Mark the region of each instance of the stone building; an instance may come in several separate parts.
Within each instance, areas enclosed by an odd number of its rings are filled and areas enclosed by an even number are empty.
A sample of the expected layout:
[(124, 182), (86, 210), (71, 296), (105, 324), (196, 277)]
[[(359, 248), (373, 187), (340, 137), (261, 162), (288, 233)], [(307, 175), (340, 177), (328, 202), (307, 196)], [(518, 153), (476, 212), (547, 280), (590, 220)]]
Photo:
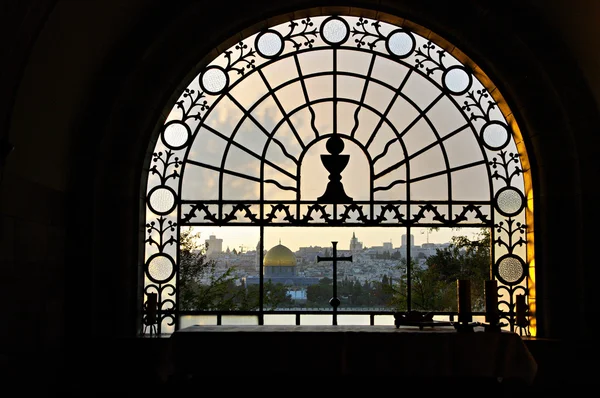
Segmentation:
[[(319, 278), (311, 277), (305, 277), (297, 274), (297, 260), (295, 254), (287, 247), (280, 243), (268, 250), (263, 259), (264, 279), (275, 283), (279, 283), (291, 287), (304, 287), (318, 283)], [(248, 276), (245, 280), (247, 285), (259, 284), (261, 279), (257, 276)]]

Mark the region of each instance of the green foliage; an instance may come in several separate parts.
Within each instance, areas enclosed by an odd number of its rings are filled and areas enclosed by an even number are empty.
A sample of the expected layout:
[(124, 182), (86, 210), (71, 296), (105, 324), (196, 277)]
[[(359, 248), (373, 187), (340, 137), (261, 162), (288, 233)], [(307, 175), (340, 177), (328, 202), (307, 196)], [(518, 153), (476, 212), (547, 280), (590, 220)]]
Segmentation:
[[(419, 267), (413, 258), (410, 265), (411, 310), (426, 311), (457, 311), (457, 293), (456, 280), (461, 279), (467, 279), (471, 280), (473, 311), (480, 311), (484, 310), (484, 281), (490, 278), (491, 263), (490, 250), (490, 230), (482, 228), (478, 236), (472, 240), (464, 236), (454, 236), (449, 247), (437, 250), (435, 255), (428, 257), (425, 263), (425, 267)], [(387, 287), (391, 294), (389, 305), (397, 311), (408, 311), (407, 276), (407, 260), (403, 257), (399, 262), (398, 268), (403, 271), (401, 280)]]
[(278, 283), (273, 283), (268, 279), (264, 284), (264, 300), (263, 305), (266, 310), (271, 310), (279, 308), (288, 308), (294, 306), (294, 302), (290, 295), (287, 294), (288, 287), (282, 284)]
[(426, 261), (427, 268), (426, 273), (421, 280), (439, 289), (439, 296), (442, 301), (442, 308), (456, 310), (456, 279), (471, 279), (472, 302), (474, 311), (482, 311), (484, 307), (484, 281), (490, 279), (491, 269), (491, 241), (490, 230), (482, 227), (477, 237), (471, 240), (465, 236), (454, 236), (449, 247), (437, 250), (435, 255), (429, 257)]
[[(422, 311), (457, 311), (456, 279), (471, 279), (473, 311), (484, 311), (484, 281), (490, 278), (491, 261), (490, 254), (490, 230), (482, 228), (479, 235), (475, 239), (459, 236), (453, 237), (449, 247), (438, 250), (426, 260), (424, 267), (418, 267), (415, 258), (410, 263), (411, 309)], [(233, 267), (218, 271), (215, 261), (206, 256), (206, 247), (198, 245), (199, 234), (193, 234), (191, 229), (182, 229), (180, 237), (180, 292), (179, 300), (181, 310), (221, 310), (253, 311), (259, 308), (260, 289), (258, 285), (247, 286), (237, 278)], [(343, 307), (369, 307), (392, 308), (397, 311), (407, 311), (407, 262), (405, 258), (399, 258), (383, 252), (382, 257), (397, 260), (403, 276), (397, 281), (383, 274), (380, 280), (360, 282), (346, 278), (338, 282), (337, 293)], [(263, 306), (265, 310), (298, 306), (287, 292), (290, 287), (266, 280), (263, 289)], [(330, 308), (329, 302), (333, 294), (333, 279), (324, 277), (315, 285), (308, 286), (306, 308)]]
[[(198, 309), (217, 310), (228, 310), (237, 307), (234, 303), (240, 299), (240, 293), (235, 285), (234, 268), (229, 268), (222, 274), (216, 273), (216, 263), (206, 256), (207, 245), (201, 245), (197, 242), (200, 237), (199, 233), (194, 234), (191, 229), (181, 229), (180, 234), (179, 304), (181, 310), (194, 310)], [(209, 281), (204, 283), (201, 281)]]
[(307, 287), (307, 307), (323, 308), (329, 306), (329, 300), (331, 299), (333, 290), (332, 288), (333, 284), (333, 280), (329, 278), (325, 277), (320, 280), (318, 284), (312, 285)]
[[(247, 311), (255, 310), (259, 308), (260, 289), (258, 285), (247, 286), (235, 276), (236, 267), (230, 267), (222, 272), (218, 272), (216, 262), (206, 256), (207, 245), (200, 245), (198, 241), (200, 237), (199, 233), (194, 234), (191, 229), (181, 229), (180, 234), (179, 305), (181, 310)], [(287, 287), (280, 284), (274, 284), (269, 281), (264, 284), (264, 308), (268, 310), (277, 308), (293, 306), (293, 300), (287, 293)]]
[[(341, 302), (341, 307), (388, 307), (393, 297), (393, 291), (390, 287), (393, 283), (385, 274), (380, 281), (366, 281), (361, 284), (360, 282), (355, 280), (351, 281), (348, 278), (338, 281), (337, 292), (338, 298)], [(320, 280), (318, 284), (307, 287), (307, 307), (320, 308), (330, 308), (329, 300), (333, 297), (333, 281), (329, 278), (325, 277)]]

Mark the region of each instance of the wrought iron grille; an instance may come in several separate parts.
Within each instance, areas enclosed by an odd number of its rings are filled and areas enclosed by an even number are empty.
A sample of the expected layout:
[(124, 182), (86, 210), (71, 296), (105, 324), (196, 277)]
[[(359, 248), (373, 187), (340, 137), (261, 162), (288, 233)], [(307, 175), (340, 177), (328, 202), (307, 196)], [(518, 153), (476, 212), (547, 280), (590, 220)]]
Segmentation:
[[(527, 226), (532, 220), (530, 172), (519, 129), (504, 99), (478, 67), (446, 42), (426, 38), (428, 32), (355, 16), (332, 15), (303, 18), (274, 26), (243, 39), (207, 64), (182, 92), (161, 129), (147, 177), (143, 329), (168, 334), (180, 326), (185, 315), (212, 315), (219, 324), (225, 316), (254, 316), (260, 325), (269, 314), (292, 314), (298, 324), (303, 314), (331, 314), (336, 308), (268, 309), (264, 301), (264, 271), (265, 231), (272, 227), (311, 228), (388, 228), (410, 237), (417, 228), (449, 229), (471, 227), (489, 229), (491, 237), (490, 275), (497, 280), (501, 318), (514, 328), (516, 324), (516, 295), (527, 296), (530, 320), (534, 322), (533, 246)], [(255, 235), (260, 296), (258, 306), (251, 311), (206, 310), (183, 311), (179, 306), (179, 244), (181, 227), (245, 227)], [(367, 314), (372, 325), (376, 316), (393, 314), (393, 308), (350, 309), (347, 314)], [(406, 267), (407, 305), (411, 309), (411, 267)], [(412, 259), (410, 243), (404, 252), (409, 265)], [(148, 308), (148, 294), (157, 302)], [(438, 313), (452, 317), (452, 311)]]

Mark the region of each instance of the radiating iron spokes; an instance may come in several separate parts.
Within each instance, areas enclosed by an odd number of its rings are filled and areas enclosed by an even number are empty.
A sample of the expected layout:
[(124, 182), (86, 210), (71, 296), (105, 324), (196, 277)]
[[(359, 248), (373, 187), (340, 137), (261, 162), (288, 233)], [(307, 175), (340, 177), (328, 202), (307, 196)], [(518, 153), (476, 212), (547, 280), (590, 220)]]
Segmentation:
[[(150, 292), (157, 295), (158, 326), (177, 327), (181, 315), (177, 302), (179, 231), (182, 226), (259, 227), (262, 242), (264, 227), (335, 227), (448, 228), (469, 227), (492, 228), (492, 276), (502, 284), (500, 305), (506, 311), (505, 318), (514, 326), (514, 305), (517, 292), (529, 295), (531, 244), (527, 239), (527, 226), (532, 218), (524, 176), (530, 174), (521, 161), (526, 158), (513, 122), (506, 121), (509, 112), (495, 86), (478, 80), (470, 59), (456, 58), (445, 43), (437, 43), (434, 35), (421, 35), (406, 26), (352, 15), (323, 15), (270, 24), (255, 34), (241, 39), (214, 59), (202, 63), (202, 69), (174, 103), (152, 149), (145, 194), (146, 225), (144, 267), (144, 302)], [(332, 185), (312, 197), (304, 197), (303, 188), (321, 177)], [(342, 149), (316, 155), (311, 152), (322, 140), (342, 141)], [(363, 156), (368, 170), (348, 176), (344, 173), (352, 166), (353, 156)], [(361, 178), (368, 192), (360, 197), (352, 191), (350, 181)], [(318, 162), (320, 174), (307, 176), (303, 166)], [(461, 162), (464, 153), (477, 155)], [(470, 184), (469, 189), (460, 190), (461, 184)], [(470, 196), (470, 187), (480, 188)], [(147, 317), (147, 308), (142, 308), (143, 318)], [(349, 155), (350, 145), (358, 149)], [(259, 318), (266, 312), (260, 307)]]

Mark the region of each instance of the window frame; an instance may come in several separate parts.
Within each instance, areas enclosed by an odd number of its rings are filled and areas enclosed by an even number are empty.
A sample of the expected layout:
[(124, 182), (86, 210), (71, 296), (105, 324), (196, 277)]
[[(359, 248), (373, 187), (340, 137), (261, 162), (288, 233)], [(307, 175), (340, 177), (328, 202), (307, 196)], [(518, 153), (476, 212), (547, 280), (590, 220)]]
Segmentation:
[[(505, 319), (509, 321), (510, 329), (514, 329), (516, 317), (515, 299), (517, 294), (523, 294), (527, 296), (530, 308), (534, 305), (535, 296), (532, 282), (533, 270), (533, 232), (526, 227), (533, 224), (531, 177), (527, 155), (519, 129), (506, 102), (496, 88), (478, 67), (455, 47), (437, 36), (424, 35), (428, 30), (407, 21), (399, 25), (386, 36), (379, 31), (379, 25), (390, 23), (360, 17), (331, 15), (324, 19), (319, 26), (323, 26), (328, 22), (348, 19), (361, 21), (362, 36), (374, 41), (357, 41), (358, 48), (380, 41), (386, 43), (385, 51), (391, 52), (388, 39), (394, 34), (405, 33), (423, 38), (428, 37), (433, 47), (427, 50), (437, 51), (458, 61), (462, 66), (445, 67), (440, 56), (439, 61), (431, 56), (423, 56), (422, 62), (412, 66), (415, 70), (426, 69), (426, 73), (420, 72), (425, 76), (438, 76), (436, 69), (447, 75), (453, 70), (461, 69), (469, 72), (469, 77), (475, 79), (487, 90), (487, 94), (502, 115), (502, 121), (510, 133), (508, 138), (518, 151), (516, 159), (519, 167), (509, 168), (514, 159), (505, 153), (495, 160), (489, 160), (488, 167), (505, 168), (505, 175), (498, 178), (508, 181), (506, 186), (495, 190), (495, 195), (489, 202), (493, 213), (498, 213), (508, 218), (502, 220), (498, 217), (491, 217), (491, 222), (474, 225), (490, 227), (496, 233), (492, 233), (492, 272), (495, 278), (500, 280), (503, 289), (507, 290), (508, 300), (500, 305), (504, 307)], [(159, 321), (157, 327), (159, 333), (171, 326), (178, 327), (181, 314), (177, 307), (177, 281), (177, 276), (179, 228), (184, 225), (202, 225), (190, 223), (191, 218), (187, 218), (192, 212), (183, 208), (189, 203), (181, 198), (181, 188), (184, 172), (173, 172), (186, 161), (187, 155), (181, 160), (177, 158), (179, 151), (186, 149), (186, 145), (179, 146), (170, 144), (170, 152), (153, 151), (155, 167), (150, 168), (148, 178), (148, 186), (146, 198), (147, 211), (159, 217), (148, 217), (147, 233), (144, 239), (146, 243), (146, 259), (144, 269), (145, 276), (144, 287), (145, 296), (152, 291), (156, 291), (159, 297), (158, 310)], [(272, 29), (253, 34), (220, 54), (207, 64), (193, 80), (198, 82), (206, 71), (216, 71), (218, 64), (227, 77), (235, 72), (244, 78), (251, 72), (241, 73), (240, 64), (250, 65), (246, 55), (253, 52), (258, 55), (257, 46), (252, 47), (252, 42), (256, 43), (268, 33), (275, 34)], [(191, 121), (195, 116), (189, 111), (210, 109), (199, 95), (184, 113)], [(337, 36), (332, 36), (332, 40), (321, 37), (325, 44), (337, 49), (342, 49), (351, 32), (349, 23), (346, 37), (336, 44)], [(294, 39), (305, 37), (307, 32), (296, 32), (292, 29), (289, 36), (284, 37), (279, 33), (283, 43), (296, 43)], [(516, 280), (506, 280), (505, 268), (509, 276), (516, 260), (522, 268), (522, 273)], [(172, 205), (158, 211), (154, 204), (156, 198), (172, 197)], [(156, 140), (157, 144), (163, 142), (165, 135), (177, 120), (168, 118), (160, 132), (160, 139)], [(502, 203), (516, 200), (520, 202), (517, 213), (504, 211)], [(185, 100), (194, 94), (187, 88), (174, 105), (174, 109), (184, 107)], [(223, 205), (230, 205), (229, 201), (218, 199), (217, 224), (223, 222)], [(433, 227), (440, 225), (432, 223), (410, 223), (405, 225), (409, 237), (414, 226)], [(523, 178), (522, 190), (512, 189), (510, 180), (514, 178)], [(240, 57), (235, 60), (233, 51), (242, 43), (248, 45), (246, 54), (240, 50)], [(264, 229), (269, 224), (264, 222), (266, 214), (261, 206), (260, 228), (262, 238)], [(308, 17), (292, 21), (300, 26), (304, 21), (307, 25), (315, 17)], [(423, 203), (424, 211), (433, 211), (434, 204)], [(528, 326), (528, 331), (535, 333), (535, 323), (534, 318)], [(171, 186), (170, 182), (179, 179), (179, 191)], [(459, 99), (469, 92), (458, 91), (453, 94)], [(147, 319), (148, 309), (145, 304), (142, 309), (143, 319)], [(301, 44), (295, 51), (318, 51), (310, 47), (303, 50)], [(270, 60), (280, 57), (283, 53), (277, 53), (264, 59)], [(514, 254), (514, 250), (524, 245), (523, 254)], [(266, 311), (260, 311), (258, 315), (260, 325)], [(169, 275), (161, 279), (152, 275), (157, 273)], [(480, 117), (484, 117), (485, 111), (481, 107), (482, 115), (475, 115), (475, 120)], [(234, 82), (227, 80), (225, 86), (233, 87)], [(299, 191), (297, 200), (290, 202), (300, 206)], [(430, 73), (427, 69), (426, 63), (433, 65)], [(447, 223), (443, 227), (453, 227), (457, 224)], [(524, 235), (525, 239), (512, 239), (519, 235)], [(373, 207), (373, 199), (365, 203)], [(174, 211), (177, 215), (173, 220), (170, 216)], [(374, 317), (378, 313), (371, 313), (371, 324)], [(194, 135), (189, 128), (188, 133), (190, 138)], [(268, 203), (262, 196), (259, 202)], [(518, 216), (519, 221), (513, 221), (514, 216)], [(163, 165), (162, 171), (155, 165)], [(501, 239), (501, 234), (505, 234), (505, 240)], [(498, 120), (488, 120), (488, 124)], [(375, 52), (376, 45), (370, 49)], [(412, 49), (410, 55), (418, 50)], [(207, 216), (212, 213), (205, 211)], [(301, 215), (299, 209), (296, 214)], [(335, 220), (332, 225), (338, 224)]]

